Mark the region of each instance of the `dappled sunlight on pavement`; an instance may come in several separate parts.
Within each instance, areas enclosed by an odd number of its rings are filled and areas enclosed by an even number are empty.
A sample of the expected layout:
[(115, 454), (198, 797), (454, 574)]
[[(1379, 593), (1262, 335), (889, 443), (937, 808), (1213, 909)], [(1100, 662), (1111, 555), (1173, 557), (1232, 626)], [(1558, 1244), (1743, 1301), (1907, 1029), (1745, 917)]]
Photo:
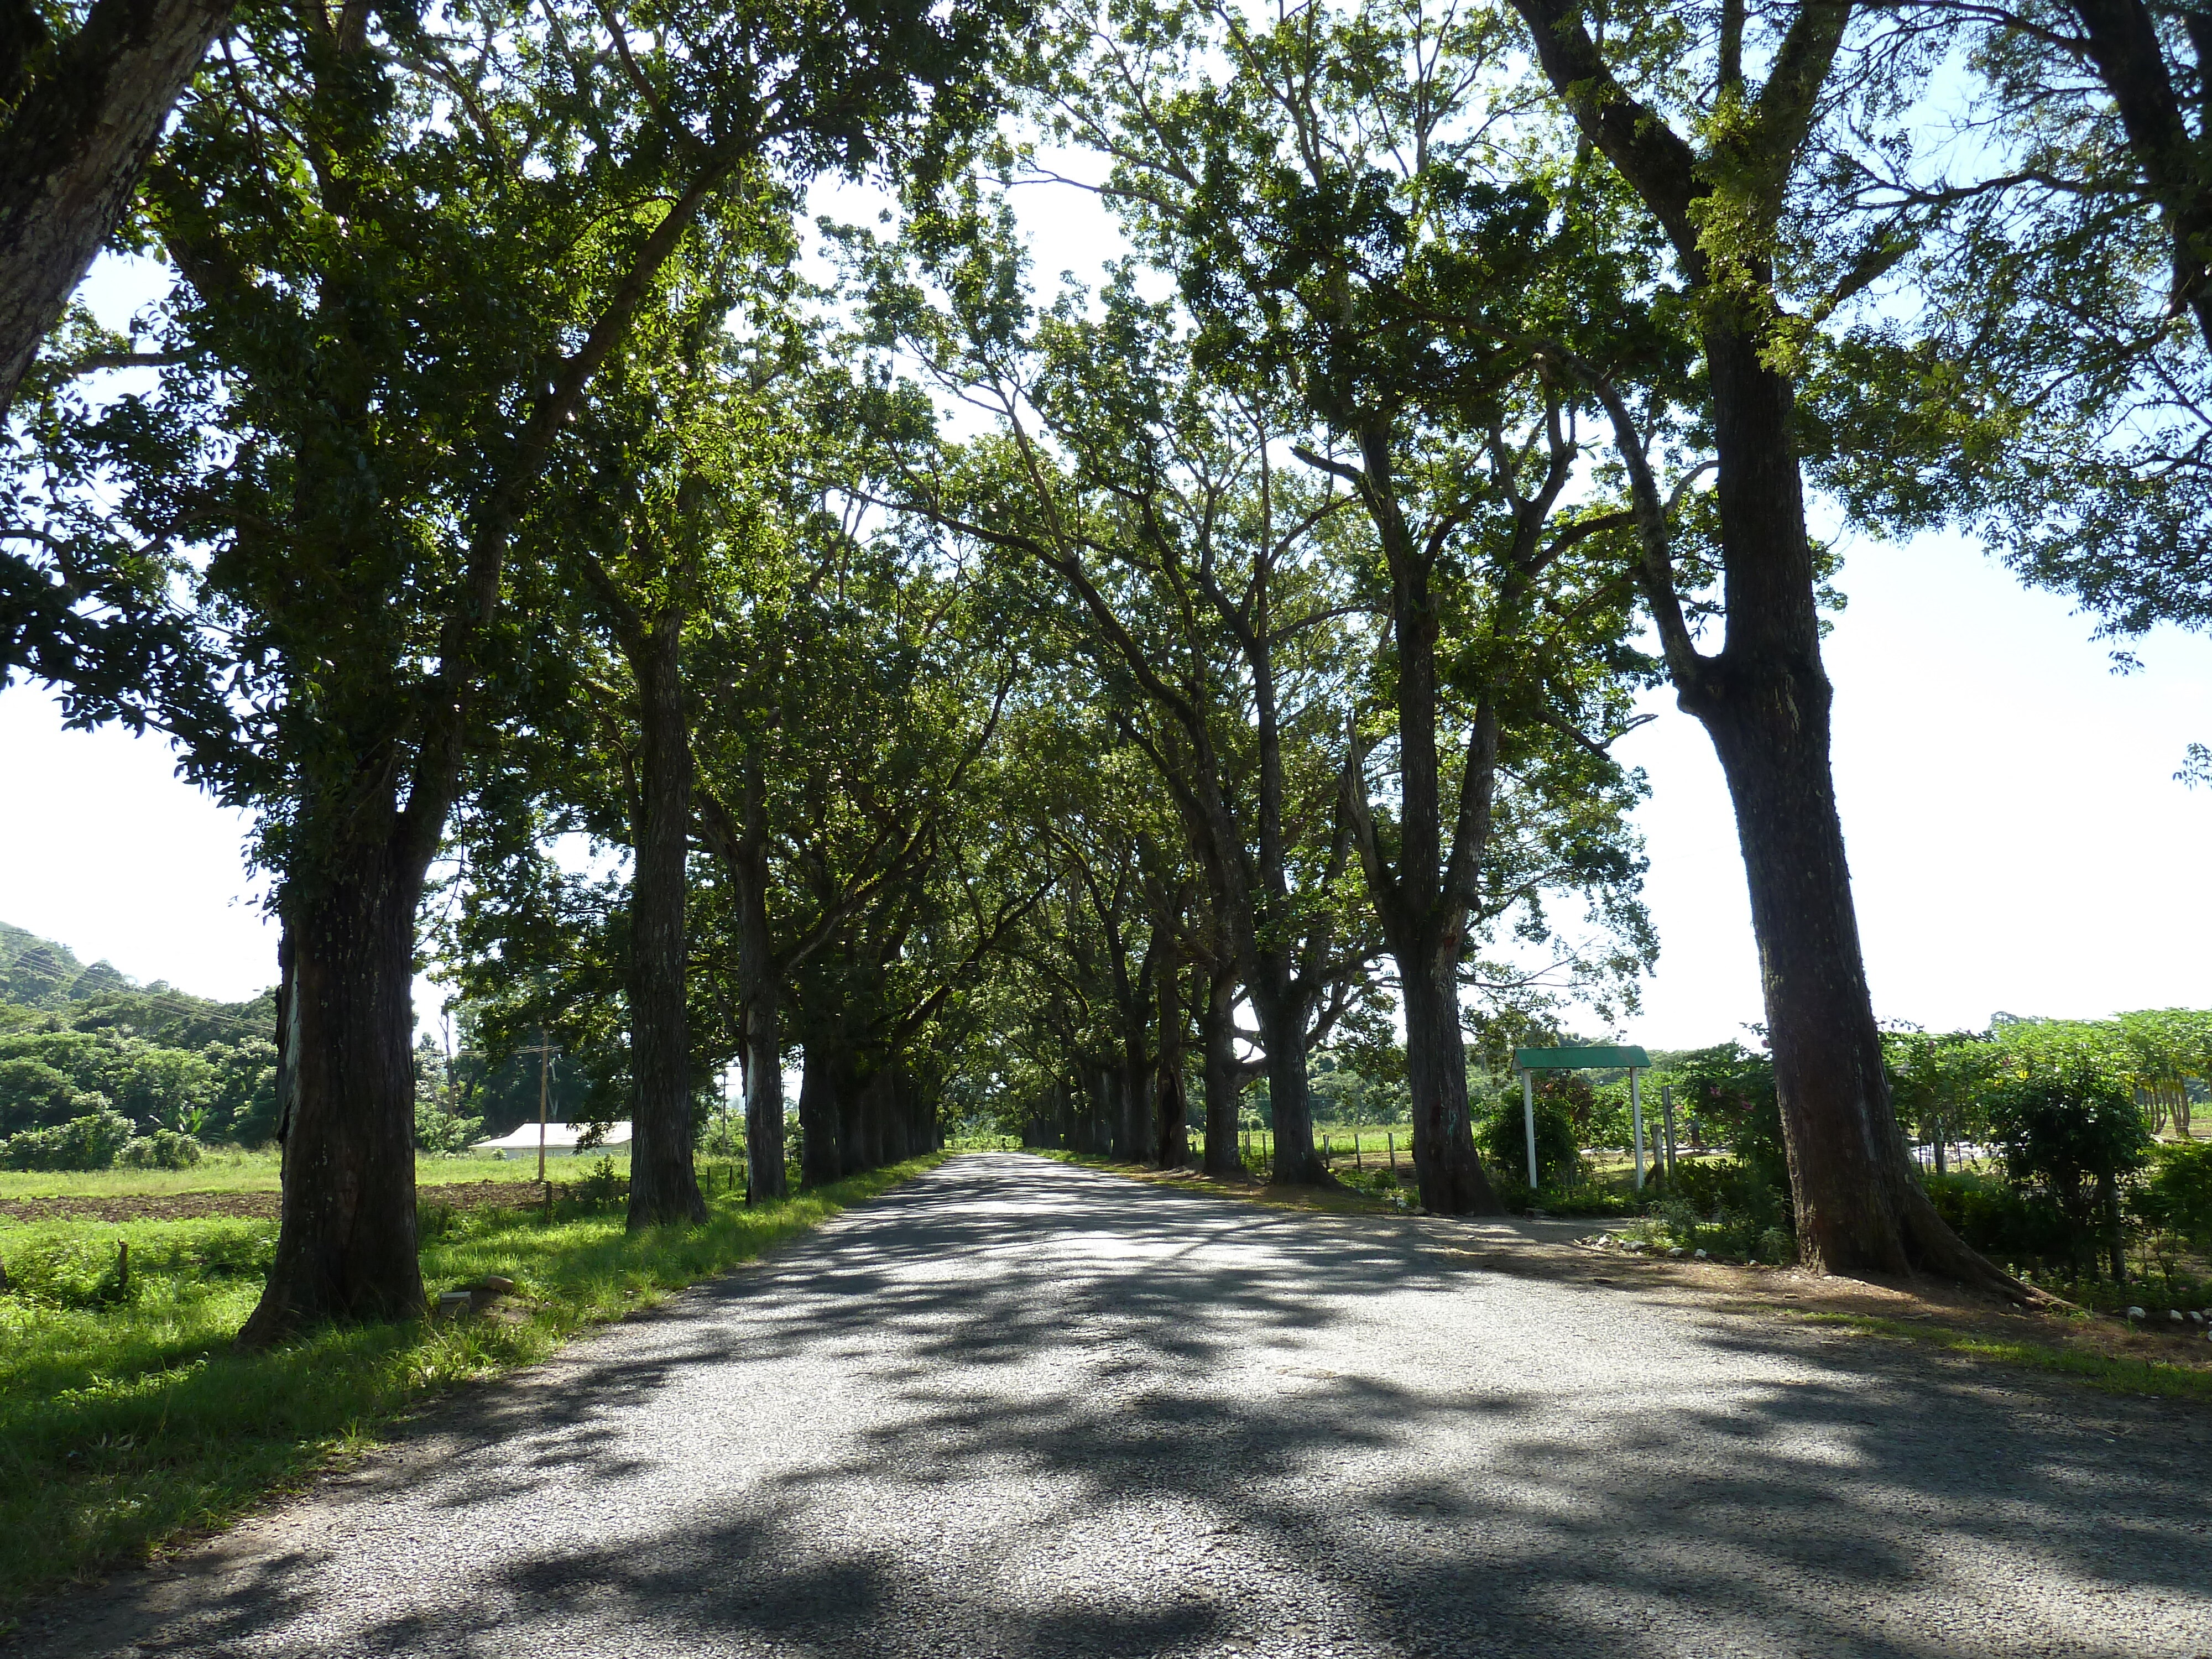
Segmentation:
[(2212, 1656), (2212, 1518), (2203, 1414), (1837, 1340), (1831, 1334), (1653, 1302), (1611, 1286), (1514, 1271), (1511, 1236), (1488, 1229), (1480, 1259), (1434, 1249), (1442, 1223), (1354, 1224), (1280, 1213), (1008, 1153), (959, 1157), (747, 1270), (572, 1347), (560, 1359), (437, 1412), (415, 1442), (165, 1571), (119, 1583), (105, 1608), (32, 1637), (33, 1651), (639, 1655), (1963, 1655)]

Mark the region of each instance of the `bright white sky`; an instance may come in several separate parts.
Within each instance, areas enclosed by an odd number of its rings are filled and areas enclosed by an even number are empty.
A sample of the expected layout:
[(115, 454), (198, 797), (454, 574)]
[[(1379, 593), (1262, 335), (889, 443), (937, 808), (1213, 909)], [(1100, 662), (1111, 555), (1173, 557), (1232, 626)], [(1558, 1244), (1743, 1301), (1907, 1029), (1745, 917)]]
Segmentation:
[[(1848, 550), (1841, 583), (1850, 601), (1826, 647), (1837, 692), (1835, 766), (1877, 1012), (1935, 1028), (1982, 1027), (1992, 1012), (2088, 1017), (2149, 1006), (2212, 1006), (2212, 792), (2187, 790), (2171, 779), (2191, 741), (2212, 741), (2212, 640), (2165, 632), (2134, 645), (2143, 670), (2119, 678), (2063, 599), (2024, 590), (1979, 551), (1953, 537), (1927, 537), (1898, 546), (1859, 543)], [(0, 920), (68, 944), (82, 957), (206, 995), (240, 999), (274, 981), (275, 938), (242, 866), (243, 823), (176, 780), (165, 744), (114, 731), (64, 732), (52, 700), (21, 686), (0, 694)], [(1731, 811), (1704, 732), (1662, 695), (1650, 702), (1661, 717), (1621, 745), (1623, 757), (1648, 769), (1654, 793), (1639, 816), (1652, 863), (1647, 893), (1663, 953), (1626, 1038), (1667, 1048), (1724, 1041), (1760, 1018), (1756, 966)], [(1091, 205), (1059, 191), (1034, 192), (1024, 216), (1039, 239), (1039, 272), (1091, 268), (1115, 246), (1110, 228)], [(115, 321), (146, 291), (113, 271), (96, 299)]]

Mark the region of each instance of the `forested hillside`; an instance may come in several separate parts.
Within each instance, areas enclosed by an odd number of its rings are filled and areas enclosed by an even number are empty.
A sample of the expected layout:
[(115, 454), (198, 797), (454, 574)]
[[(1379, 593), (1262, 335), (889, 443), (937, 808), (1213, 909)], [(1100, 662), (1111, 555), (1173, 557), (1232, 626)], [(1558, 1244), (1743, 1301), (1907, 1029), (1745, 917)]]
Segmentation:
[(0, 997), (0, 1137), (59, 1124), (112, 1109), (128, 1118), (139, 1134), (165, 1128), (205, 1139), (259, 1145), (273, 1133), (276, 1097), (275, 1006), (273, 991), (243, 1003), (223, 1003), (191, 995), (159, 981), (140, 987), (102, 961), (86, 968), (67, 946), (0, 923), (0, 973), (5, 974), (5, 994)]

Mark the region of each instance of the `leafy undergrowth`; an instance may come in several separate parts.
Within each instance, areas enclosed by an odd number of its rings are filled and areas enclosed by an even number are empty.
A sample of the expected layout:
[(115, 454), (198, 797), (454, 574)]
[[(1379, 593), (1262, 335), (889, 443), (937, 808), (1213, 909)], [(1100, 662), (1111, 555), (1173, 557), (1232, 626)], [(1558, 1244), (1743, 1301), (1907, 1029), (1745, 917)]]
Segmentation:
[[(0, 1625), (27, 1599), (141, 1559), (159, 1547), (216, 1527), (376, 1439), (404, 1413), (452, 1387), (540, 1358), (573, 1334), (757, 1257), (763, 1249), (939, 1162), (930, 1156), (750, 1210), (726, 1188), (710, 1191), (708, 1224), (626, 1236), (619, 1204), (558, 1206), (550, 1218), (538, 1209), (426, 1212), (422, 1263), (431, 1294), (497, 1273), (517, 1281), (517, 1295), (486, 1318), (320, 1329), (271, 1352), (240, 1354), (229, 1344), (258, 1297), (274, 1243), (275, 1223), (253, 1219), (0, 1224), (0, 1256), (10, 1281), (0, 1301)], [(118, 1243), (130, 1244), (128, 1277), (118, 1272)]]

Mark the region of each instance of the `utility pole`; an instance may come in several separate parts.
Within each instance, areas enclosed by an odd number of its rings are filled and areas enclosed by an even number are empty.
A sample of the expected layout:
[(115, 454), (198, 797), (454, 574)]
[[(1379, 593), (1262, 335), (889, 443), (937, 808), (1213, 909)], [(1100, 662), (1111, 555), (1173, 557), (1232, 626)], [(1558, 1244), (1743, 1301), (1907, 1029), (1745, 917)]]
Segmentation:
[(544, 1029), (540, 1026), (538, 1044), (522, 1052), (537, 1054), (540, 1059), (540, 1103), (538, 1178), (542, 1186), (546, 1182), (546, 1147), (550, 1058), (559, 1051), (548, 1042)]

